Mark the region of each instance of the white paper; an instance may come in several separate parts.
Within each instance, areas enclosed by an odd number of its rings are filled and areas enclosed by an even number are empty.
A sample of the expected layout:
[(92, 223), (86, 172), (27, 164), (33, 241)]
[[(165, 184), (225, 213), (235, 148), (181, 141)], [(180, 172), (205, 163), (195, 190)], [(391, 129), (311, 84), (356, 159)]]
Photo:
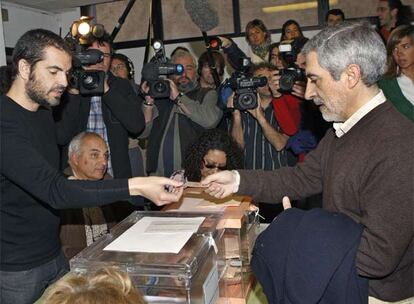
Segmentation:
[(103, 249), (105, 250), (131, 252), (169, 253), (173, 253), (177, 254), (182, 249), (193, 233), (197, 232), (200, 225), (204, 221), (205, 217), (194, 217), (190, 218), (176, 217), (144, 217), (132, 226), (111, 243)]

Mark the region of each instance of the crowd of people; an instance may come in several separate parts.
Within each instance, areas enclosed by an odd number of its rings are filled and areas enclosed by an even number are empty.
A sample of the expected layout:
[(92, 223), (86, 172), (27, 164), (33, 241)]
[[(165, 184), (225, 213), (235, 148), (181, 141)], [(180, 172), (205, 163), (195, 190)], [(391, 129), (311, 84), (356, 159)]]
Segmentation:
[[(222, 50), (201, 54), (197, 60), (187, 48), (179, 47), (169, 56), (169, 62), (183, 67), (182, 73), (171, 75), (161, 81), (168, 86), (167, 96), (155, 97), (153, 80), (143, 78), (136, 84), (134, 65), (128, 57), (114, 50), (108, 34), (91, 39), (88, 49), (100, 50), (104, 56), (102, 62), (82, 67), (86, 71), (103, 71), (103, 94), (86, 94), (68, 82), (72, 61), (72, 51), (62, 38), (49, 31), (40, 29), (27, 31), (19, 40), (14, 48), (11, 65), (1, 67), (1, 191), (0, 298), (2, 303), (32, 303), (41, 296), (45, 289), (69, 270), (67, 260), (98, 239), (135, 209), (155, 208), (180, 199), (185, 181), (203, 182), (209, 195), (221, 198), (234, 193), (252, 196), (268, 222), (291, 205), (306, 209), (320, 207), (330, 213), (341, 213), (362, 228), (354, 235), (358, 240), (354, 259), (357, 271), (352, 274), (367, 280), (356, 284), (362, 297), (372, 304), (414, 299), (413, 258), (413, 164), (412, 160), (414, 108), (414, 31), (412, 10), (397, 0), (379, 0), (377, 9), (381, 27), (377, 31), (367, 24), (347, 22), (341, 9), (331, 9), (326, 16), (326, 25), (316, 37), (306, 38), (298, 22), (290, 19), (283, 24), (280, 41), (272, 43), (271, 34), (262, 20), (254, 19), (247, 24), (245, 30), (248, 52), (243, 52), (232, 39), (220, 36)], [(46, 303), (71, 303), (80, 289), (91, 290), (89, 284), (106, 289), (109, 283), (125, 292), (113, 296), (131, 298), (124, 303), (144, 303), (141, 296), (124, 276), (110, 268), (87, 278), (80, 276), (69, 277), (48, 291)], [(266, 83), (254, 89), (256, 106), (240, 109), (237, 88), (223, 80), (226, 69), (233, 69), (236, 80), (263, 77)], [(279, 241), (270, 235), (263, 237), (253, 255), (259, 279), (270, 302), (276, 297), (272, 289), (262, 271), (269, 265), (262, 250)], [(242, 59), (250, 58), (251, 64), (246, 68)], [(214, 72), (222, 84), (217, 87)], [(95, 297), (85, 292), (82, 297)]]

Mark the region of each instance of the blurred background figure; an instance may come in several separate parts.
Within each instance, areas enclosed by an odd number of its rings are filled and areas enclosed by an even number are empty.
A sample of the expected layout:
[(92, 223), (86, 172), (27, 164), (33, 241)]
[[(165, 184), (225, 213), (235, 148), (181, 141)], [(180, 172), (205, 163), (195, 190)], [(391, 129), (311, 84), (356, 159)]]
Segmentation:
[(280, 40), (281, 41), (287, 40), (291, 40), (300, 37), (304, 37), (303, 33), (299, 24), (296, 20), (288, 19), (282, 26), (282, 34)]
[(391, 101), (397, 109), (411, 120), (414, 121), (414, 25), (402, 25), (393, 30), (387, 43), (387, 69), (383, 77), (379, 82), (380, 87), (389, 101)]
[(186, 151), (183, 163), (183, 173), (185, 178), (190, 181), (194, 181), (198, 182), (207, 176), (222, 170), (226, 170), (243, 169), (243, 154), (241, 148), (233, 139), (230, 135), (223, 131), (218, 129), (212, 129), (205, 132), (195, 141), (190, 145)]
[(389, 36), (393, 29), (400, 25), (407, 25), (414, 21), (414, 17), (412, 7), (408, 5), (403, 5), (401, 0), (379, 0), (377, 6), (377, 13), (379, 20), (379, 31), (385, 43), (388, 41)]
[[(198, 60), (198, 70), (197, 70), (199, 78), (199, 84), (201, 88), (210, 88), (215, 89), (216, 87), (213, 77), (211, 69), (208, 63), (208, 56), (207, 51), (201, 54)], [(225, 70), (225, 60), (223, 56), (220, 52), (216, 51), (212, 51), (212, 54), (214, 61), (215, 66), (221, 83), (223, 81), (223, 77)]]
[(69, 304), (73, 303), (82, 304), (111, 304), (115, 303), (120, 304), (144, 304), (146, 303), (141, 294), (134, 286), (128, 274), (124, 273), (113, 267), (107, 267), (90, 274), (70, 274), (64, 277), (51, 286), (46, 292), (44, 298), (43, 304)]
[(327, 26), (334, 26), (341, 23), (345, 20), (345, 16), (344, 12), (340, 9), (332, 9), (327, 12), (325, 20)]

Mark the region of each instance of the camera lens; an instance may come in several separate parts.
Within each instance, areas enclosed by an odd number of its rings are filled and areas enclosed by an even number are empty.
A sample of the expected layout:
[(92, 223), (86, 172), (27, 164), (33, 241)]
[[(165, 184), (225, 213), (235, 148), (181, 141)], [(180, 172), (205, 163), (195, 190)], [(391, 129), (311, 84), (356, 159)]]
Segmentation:
[(253, 96), (250, 94), (244, 94), (246, 95), (242, 95), (241, 98), (240, 102), (245, 108), (249, 108), (254, 102)]
[(154, 85), (154, 91), (158, 93), (162, 93), (166, 91), (167, 89), (167, 87), (165, 83), (161, 81), (157, 81)]
[(286, 70), (286, 71), (281, 77), (279, 81), (279, 85), (280, 89), (284, 91), (289, 92), (291, 91), (296, 80), (296, 74), (294, 71)]
[(99, 82), (99, 75), (95, 73), (84, 73), (82, 76), (82, 84), (84, 88), (88, 90), (92, 90), (96, 88)]

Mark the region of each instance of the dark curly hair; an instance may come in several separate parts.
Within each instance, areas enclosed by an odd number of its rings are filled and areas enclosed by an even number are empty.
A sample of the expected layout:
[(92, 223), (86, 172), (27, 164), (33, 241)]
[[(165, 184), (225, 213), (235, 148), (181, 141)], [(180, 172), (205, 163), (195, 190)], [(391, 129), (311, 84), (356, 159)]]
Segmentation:
[(201, 170), (203, 167), (203, 159), (209, 150), (218, 150), (223, 151), (226, 155), (226, 166), (228, 170), (240, 169), (243, 168), (243, 152), (241, 148), (228, 133), (218, 129), (212, 129), (200, 134), (202, 135), (186, 149), (183, 165), (183, 169), (185, 170), (185, 176), (188, 180), (197, 182), (201, 181)]

